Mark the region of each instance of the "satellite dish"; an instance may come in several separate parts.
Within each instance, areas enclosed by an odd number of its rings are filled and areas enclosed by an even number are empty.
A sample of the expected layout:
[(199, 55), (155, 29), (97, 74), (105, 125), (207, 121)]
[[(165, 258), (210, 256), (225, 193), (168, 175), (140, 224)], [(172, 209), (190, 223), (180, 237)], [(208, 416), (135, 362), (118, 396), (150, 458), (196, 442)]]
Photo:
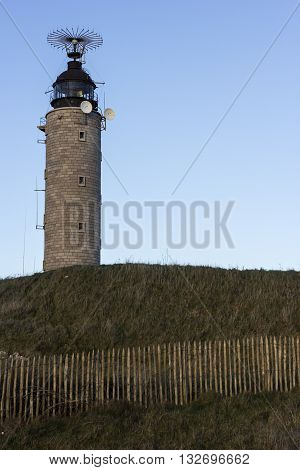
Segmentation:
[(91, 103), (88, 101), (83, 101), (80, 106), (81, 109), (84, 114), (88, 114), (92, 112), (93, 108)]
[(107, 120), (111, 121), (115, 118), (115, 114), (114, 110), (110, 108), (106, 108), (104, 112), (104, 116)]

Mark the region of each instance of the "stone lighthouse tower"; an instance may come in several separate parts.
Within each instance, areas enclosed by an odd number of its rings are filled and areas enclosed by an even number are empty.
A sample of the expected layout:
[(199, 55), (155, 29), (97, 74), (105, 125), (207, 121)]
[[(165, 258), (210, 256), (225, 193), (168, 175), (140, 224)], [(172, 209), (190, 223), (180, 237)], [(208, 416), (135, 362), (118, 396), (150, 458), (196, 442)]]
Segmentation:
[(100, 259), (101, 160), (101, 132), (106, 128), (106, 119), (99, 108), (95, 83), (83, 67), (83, 58), (86, 52), (101, 45), (103, 41), (98, 34), (84, 30), (65, 29), (49, 33), (48, 42), (58, 48), (65, 50), (69, 59), (66, 70), (58, 76), (54, 83), (51, 98), (52, 109), (47, 113), (43, 125), (37, 127), (46, 134), (45, 202), (44, 228), (45, 234), (44, 271), (75, 265), (100, 265)]

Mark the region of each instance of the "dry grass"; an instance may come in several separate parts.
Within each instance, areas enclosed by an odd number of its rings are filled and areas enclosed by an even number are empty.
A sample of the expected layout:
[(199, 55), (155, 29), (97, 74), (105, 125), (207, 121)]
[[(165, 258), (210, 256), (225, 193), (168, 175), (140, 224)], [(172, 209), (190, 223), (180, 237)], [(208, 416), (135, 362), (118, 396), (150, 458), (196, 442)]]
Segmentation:
[(11, 449), (207, 449), (295, 449), (300, 447), (300, 410), (299, 393), (267, 395), (271, 408), (263, 396), (242, 396), (231, 399), (225, 399), (212, 395), (203, 396), (201, 400), (185, 407), (155, 406), (145, 409), (124, 403), (115, 404), (92, 410), (91, 412), (69, 418), (55, 418), (15, 427), (16, 423), (8, 422), (3, 429), (4, 434), (0, 436), (0, 448)]
[(36, 352), (45, 353), (128, 345), (144, 345), (169, 341), (203, 339), (260, 334), (294, 334), (300, 332), (300, 273), (294, 271), (282, 272), (258, 270), (254, 271), (228, 270), (202, 267), (131, 264), (94, 267), (78, 267), (22, 278), (0, 280), (0, 350), (25, 354)]

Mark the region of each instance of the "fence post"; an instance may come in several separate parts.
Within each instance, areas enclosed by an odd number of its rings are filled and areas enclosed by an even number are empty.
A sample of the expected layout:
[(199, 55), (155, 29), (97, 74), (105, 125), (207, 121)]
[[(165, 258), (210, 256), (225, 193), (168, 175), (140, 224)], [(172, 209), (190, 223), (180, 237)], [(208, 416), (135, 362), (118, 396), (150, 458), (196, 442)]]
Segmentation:
[(224, 369), (224, 383), (225, 395), (227, 398), (228, 394), (228, 383), (227, 366), (227, 355), (226, 340), (224, 340), (223, 343), (223, 351)]
[(200, 396), (203, 392), (203, 379), (202, 362), (202, 343), (200, 339), (198, 346), (198, 361), (199, 379), (199, 390)]
[[(141, 349), (142, 348), (138, 347), (138, 382), (139, 398), (139, 402), (141, 406), (142, 404), (142, 374), (141, 355)], [(145, 382), (144, 388), (146, 394), (146, 384)]]
[(75, 408), (76, 412), (78, 411), (79, 399), (79, 353), (77, 353), (76, 356), (76, 360), (75, 379)]
[(295, 338), (293, 337), (291, 338), (292, 346), (292, 388), (295, 388), (296, 384), (296, 355), (295, 342)]
[(196, 341), (194, 341), (193, 346), (193, 355), (194, 365), (193, 372), (194, 390), (194, 400), (196, 400), (198, 399), (197, 392), (197, 355), (197, 348)]
[(177, 362), (176, 364), (177, 358), (176, 343), (174, 343), (173, 348), (173, 368), (174, 386), (174, 395), (175, 405), (178, 405), (178, 397), (177, 382), (178, 384), (177, 377)]
[(278, 340), (278, 357), (279, 381), (279, 387), (280, 391), (283, 391), (283, 382), (282, 365), (282, 337), (280, 336)]
[(120, 348), (118, 348), (117, 353), (117, 370), (116, 375), (117, 373), (117, 399), (119, 402), (120, 396)]
[(3, 372), (2, 394), (1, 399), (1, 420), (3, 423), (4, 417), (8, 418), (7, 417), (5, 414), (5, 409), (6, 391), (6, 386), (8, 367), (8, 359), (5, 359), (4, 363)]
[(283, 364), (284, 382), (284, 390), (287, 391), (288, 391), (287, 373), (287, 340), (286, 336), (284, 336), (283, 353)]
[(111, 352), (109, 348), (107, 351), (107, 376), (106, 393), (106, 399), (107, 403), (109, 402), (110, 398), (110, 376), (111, 358)]
[[(24, 377), (24, 359), (22, 356), (21, 360), (20, 375), (20, 382), (19, 399), (20, 403), (19, 404), (19, 419), (22, 420), (23, 404), (23, 395)], [(2, 414), (2, 410), (1, 411), (1, 416)], [(0, 407), (2, 408), (2, 406)]]
[(219, 391), (221, 395), (223, 394), (223, 390), (222, 375), (222, 342), (220, 341), (218, 341), (218, 353), (219, 371)]
[(217, 394), (218, 392), (218, 384), (217, 365), (217, 343), (215, 340), (213, 343), (213, 373), (214, 389)]
[(126, 382), (127, 384), (127, 401), (129, 402), (131, 401), (130, 384), (130, 349), (129, 347), (127, 350), (127, 378)]
[(116, 381), (115, 364), (115, 348), (113, 348), (112, 351), (112, 384), (113, 388), (112, 393), (112, 400), (115, 400), (116, 393)]
[[(102, 348), (101, 355), (101, 400), (102, 406), (104, 403), (104, 394), (105, 380), (105, 352)], [(123, 376), (124, 379), (124, 374)], [(124, 369), (123, 372), (124, 373)], [(123, 350), (124, 352), (124, 349)], [(124, 399), (124, 396), (123, 397)]]
[(148, 365), (149, 383), (149, 396), (150, 404), (154, 403), (153, 402), (152, 395), (152, 371), (151, 354), (151, 348), (149, 345), (147, 349), (148, 357)]
[(30, 419), (32, 420), (34, 417), (34, 387), (35, 369), (35, 363), (36, 359), (34, 355), (33, 360), (31, 374), (31, 381), (30, 400)]
[(296, 339), (296, 356), (298, 376), (298, 385), (300, 385), (300, 353), (299, 336), (297, 336)]
[(132, 350), (132, 354), (133, 370), (133, 399), (134, 403), (136, 403), (137, 397), (137, 376), (136, 359), (135, 349), (133, 346)]
[(125, 400), (125, 350), (123, 347), (122, 352), (122, 399)]
[(211, 341), (209, 341), (208, 346), (209, 364), (209, 386), (211, 392), (213, 389), (213, 375), (212, 358), (212, 346)]
[(71, 363), (70, 374), (70, 378), (69, 397), (69, 412), (70, 416), (72, 415), (73, 405), (73, 385), (74, 367), (74, 352), (71, 356)]
[(148, 405), (147, 385), (147, 380), (146, 355), (146, 347), (143, 347), (143, 365), (144, 383), (144, 399), (145, 407), (149, 406)]
[(188, 365), (188, 379), (189, 389), (188, 391), (189, 399), (190, 404), (192, 401), (193, 390), (192, 385), (192, 375), (191, 356), (191, 345), (189, 341), (188, 343), (187, 355)]
[(162, 377), (161, 360), (161, 352), (160, 345), (158, 345), (157, 348), (157, 352), (158, 370), (158, 375), (159, 391), (159, 395), (160, 401), (162, 404), (163, 400), (162, 383)]
[(205, 392), (207, 392), (208, 388), (208, 376), (207, 359), (207, 343), (205, 340), (204, 345), (204, 376), (205, 388)]
[(25, 386), (25, 396), (24, 411), (24, 415), (25, 421), (27, 418), (28, 403), (29, 395), (29, 374), (30, 358), (28, 358), (26, 362), (26, 367)]
[(178, 356), (179, 374), (179, 383), (180, 401), (180, 405), (183, 405), (183, 375), (182, 364), (181, 345), (179, 341), (178, 346)]
[(168, 400), (168, 395), (167, 391), (168, 387), (167, 382), (167, 346), (165, 343), (163, 346), (163, 361), (164, 379), (164, 389), (163, 393), (164, 401), (167, 402)]
[[(17, 382), (18, 372), (19, 358), (16, 357), (15, 360), (14, 374), (13, 391), (13, 411), (12, 415), (14, 419), (16, 417), (17, 409), (17, 392), (16, 394), (17, 388)], [(1, 379), (1, 365), (0, 367), (0, 381)]]

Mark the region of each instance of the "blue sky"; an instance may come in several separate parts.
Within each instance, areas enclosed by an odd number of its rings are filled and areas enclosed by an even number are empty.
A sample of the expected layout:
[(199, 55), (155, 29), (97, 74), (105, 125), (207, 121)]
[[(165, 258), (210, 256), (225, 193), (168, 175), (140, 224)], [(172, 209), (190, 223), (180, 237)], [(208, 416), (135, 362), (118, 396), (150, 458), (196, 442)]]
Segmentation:
[[(174, 195), (173, 190), (284, 24), (297, 5), (297, 1), (285, 0), (204, 0), (170, 1), (146, 0), (70, 2), (52, 1), (50, 5), (32, 1), (0, 1), (2, 60), (1, 84), (0, 197), (0, 276), (19, 275), (23, 269), (24, 226), (26, 217), (25, 273), (41, 270), (43, 255), (43, 232), (35, 230), (36, 215), (35, 180), (43, 188), (43, 171), (45, 163), (45, 147), (36, 143), (41, 136), (36, 126), (49, 108), (49, 98), (44, 93), (65, 66), (65, 55), (53, 49), (46, 42), (47, 33), (57, 27), (84, 25), (103, 34), (104, 42), (102, 49), (88, 55), (86, 67), (95, 81), (105, 81), (106, 103), (115, 109), (117, 116), (103, 136), (103, 154), (126, 189), (126, 193), (108, 166), (103, 163), (102, 184), (103, 201), (116, 201), (121, 207), (127, 201), (167, 201), (178, 200), (188, 204), (195, 200), (220, 201), (224, 205), (231, 200), (236, 201), (228, 225), (236, 248), (230, 249), (224, 244), (219, 248), (195, 249), (188, 245), (183, 249), (168, 250), (162, 236), (158, 248), (153, 250), (146, 242), (140, 249), (128, 249), (121, 245), (113, 250), (102, 250), (102, 262), (106, 264), (127, 261), (165, 262), (167, 256), (181, 263), (244, 268), (299, 269), (298, 250), (300, 234), (298, 181), (300, 165), (299, 155), (300, 141), (300, 8), (291, 20), (191, 170)], [(145, 216), (141, 222), (146, 232), (150, 222)], [(16, 25), (29, 42), (30, 48), (18, 32)], [(1, 5), (5, 5), (15, 24), (9, 18)], [(43, 213), (41, 192), (39, 221)], [(163, 225), (163, 211), (159, 219)]]

